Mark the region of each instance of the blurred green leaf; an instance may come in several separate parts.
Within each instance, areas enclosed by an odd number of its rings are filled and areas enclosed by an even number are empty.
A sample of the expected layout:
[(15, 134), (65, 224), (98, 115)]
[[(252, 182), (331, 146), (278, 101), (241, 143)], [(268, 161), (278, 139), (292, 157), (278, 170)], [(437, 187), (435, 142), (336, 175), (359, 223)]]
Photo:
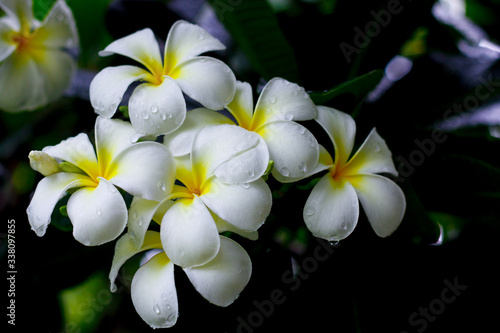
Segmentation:
[(317, 104), (325, 104), (334, 98), (346, 94), (352, 94), (358, 102), (359, 101), (363, 100), (369, 92), (373, 90), (383, 77), (384, 73), (382, 70), (375, 70), (340, 84), (328, 90), (321, 92), (314, 92), (310, 93), (312, 100)]
[(57, 0), (33, 0), (33, 13), (36, 19), (40, 20), (40, 21), (44, 19), (44, 18), (51, 8), (56, 1)]
[(281, 29), (278, 21), (274, 13), (266, 0), (241, 1), (227, 0), (209, 0), (221, 22), (225, 25), (238, 45), (243, 51), (254, 68), (262, 77), (268, 80), (274, 77), (281, 77), (293, 82), (298, 82), (299, 78), (299, 72), (293, 49), (288, 42)]

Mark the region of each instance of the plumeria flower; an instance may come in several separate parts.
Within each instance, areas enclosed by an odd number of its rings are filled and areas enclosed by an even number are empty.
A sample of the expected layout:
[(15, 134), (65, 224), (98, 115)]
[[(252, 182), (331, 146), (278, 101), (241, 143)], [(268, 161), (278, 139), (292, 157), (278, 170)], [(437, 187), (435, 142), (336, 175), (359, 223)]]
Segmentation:
[(227, 108), (235, 118), (236, 123), (218, 113), (200, 109), (195, 112), (189, 111), (185, 124), (177, 131), (165, 137), (165, 142), (175, 156), (185, 154), (189, 149), (189, 145), (193, 137), (199, 129), (209, 123), (215, 124), (228, 123), (236, 124), (249, 131), (256, 133), (263, 138), (269, 149), (270, 158), (274, 163), (272, 173), (275, 178), (282, 182), (292, 182), (306, 177), (316, 166), (319, 156), (319, 147), (317, 141), (311, 132), (294, 121), (312, 120), (317, 114), (315, 105), (302, 87), (280, 78), (274, 78), (267, 83), (261, 93), (254, 110), (251, 86), (247, 83), (237, 81), (237, 90), (234, 98)]
[(328, 107), (318, 107), (318, 113), (317, 122), (325, 129), (333, 143), (335, 151), (335, 161), (323, 147), (319, 163), (329, 170), (314, 187), (304, 207), (303, 216), (306, 224), (310, 231), (317, 237), (332, 241), (336, 241), (346, 238), (354, 229), (357, 223), (359, 214), (359, 200), (373, 229), (378, 236), (385, 237), (393, 233), (399, 225), (404, 215), (406, 204), (403, 192), (393, 181), (376, 173), (386, 173), (398, 176), (392, 160), (392, 155), (385, 142), (374, 128), (358, 151), (349, 159), (353, 148), (356, 126), (354, 121), (350, 115)]
[[(174, 326), (178, 317), (178, 299), (174, 276), (174, 263), (164, 251), (157, 253), (140, 267), (133, 276), (131, 287), (131, 295), (133, 304), (140, 317), (153, 328), (168, 328)], [(209, 262), (200, 266), (183, 269), (190, 281), (198, 292), (211, 303), (221, 307), (225, 307), (233, 303), (247, 284), (250, 278), (252, 270), (251, 260), (245, 250), (236, 242), (223, 236), (219, 236), (220, 247), (215, 257)], [(111, 284), (111, 291), (115, 292), (117, 288), (115, 282), (121, 266), (131, 257), (145, 250), (162, 249), (160, 233), (153, 231), (147, 231), (144, 238), (144, 242), (141, 248), (137, 249), (127, 234), (123, 236), (117, 241), (111, 270), (109, 276)]]
[(0, 19), (0, 109), (11, 112), (33, 110), (49, 103), (59, 98), (69, 85), (76, 69), (76, 62), (68, 50), (78, 48), (78, 37), (74, 19), (70, 9), (63, 0), (57, 1), (42, 22), (35, 19), (32, 10), (32, 0), (0, 0), (0, 8), (4, 10), (6, 15)]
[(166, 195), (161, 202), (134, 198), (130, 208), (128, 228), (136, 247), (140, 247), (145, 233), (151, 219), (161, 223), (161, 235), (163, 247), (168, 257), (177, 265), (184, 267), (192, 267), (205, 264), (213, 259), (219, 251), (220, 245), (219, 232), (231, 231), (251, 239), (256, 239), (256, 231), (263, 224), (271, 209), (272, 197), (269, 187), (261, 178), (266, 170), (269, 157), (266, 145), (261, 137), (236, 126), (225, 125), (203, 127), (197, 134), (192, 142), (191, 153), (180, 157), (176, 157), (176, 178), (182, 185), (175, 185), (172, 195)]
[(209, 51), (224, 50), (225, 46), (199, 26), (183, 21), (177, 21), (172, 27), (166, 40), (164, 56), (162, 61), (160, 48), (151, 29), (143, 29), (113, 42), (100, 52), (101, 56), (120, 54), (136, 60), (145, 68), (127, 65), (106, 68), (97, 74), (90, 85), (90, 96), (91, 102), (97, 113), (108, 118), (112, 117), (121, 101), (124, 93), (133, 81), (142, 81), (134, 90), (128, 104), (131, 123), (141, 134), (158, 135), (172, 132), (182, 124), (186, 115), (186, 104), (182, 93), (184, 93), (204, 106), (215, 110), (224, 108), (234, 96), (236, 79), (229, 67), (219, 60), (210, 57), (198, 55)]
[(120, 188), (133, 195), (153, 200), (159, 200), (171, 190), (174, 184), (175, 163), (171, 154), (163, 145), (155, 142), (132, 143), (138, 134), (130, 124), (119, 120), (112, 120), (98, 117), (95, 126), (96, 152), (87, 135), (82, 133), (53, 146), (46, 147), (40, 152), (30, 152), (31, 167), (47, 176), (39, 182), (27, 211), (29, 222), (38, 236), (43, 236), (50, 221), (52, 212), (56, 204), (70, 189), (74, 189), (67, 203), (67, 213), (73, 225), (73, 234), (76, 240), (86, 245), (98, 245), (115, 239), (125, 229), (128, 213), (124, 199), (118, 190)]

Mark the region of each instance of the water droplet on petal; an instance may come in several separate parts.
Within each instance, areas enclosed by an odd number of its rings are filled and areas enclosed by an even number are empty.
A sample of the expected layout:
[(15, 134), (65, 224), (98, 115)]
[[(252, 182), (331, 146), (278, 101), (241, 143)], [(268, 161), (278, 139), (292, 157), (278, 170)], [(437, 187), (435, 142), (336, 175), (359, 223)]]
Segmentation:
[(158, 188), (163, 192), (167, 191), (166, 190), (166, 186), (165, 182), (161, 181), (158, 184)]
[(299, 163), (299, 167), (301, 171), (305, 173), (306, 171), (307, 173), (307, 166), (305, 162), (303, 161)]
[(102, 210), (98, 204), (96, 210), (96, 215), (99, 216), (103, 215), (102, 214)]
[(175, 320), (176, 314), (177, 313), (172, 313), (168, 316), (167, 321), (169, 322), (173, 322)]
[(286, 112), (284, 116), (285, 120), (289, 121), (293, 120), (293, 114), (289, 113), (291, 112)]
[(200, 58), (199, 61), (200, 63), (204, 63), (208, 61), (207, 60), (206, 58)]
[(248, 189), (250, 186), (250, 184), (248, 183), (241, 183), (240, 186), (245, 189)]
[(280, 170), (280, 172), (283, 176), (288, 177), (290, 174), (290, 172), (288, 168), (284, 167), (283, 166)]
[(342, 228), (340, 229), (347, 230), (347, 226), (346, 222), (342, 222), (340, 226)]
[(159, 109), (157, 105), (152, 105), (150, 108), (151, 113), (157, 113)]
[(199, 39), (197, 40), (203, 40), (205, 38), (203, 34), (199, 34), (197, 38)]
[(149, 119), (149, 113), (147, 112), (143, 112), (142, 114), (142, 118), (145, 120)]
[(328, 243), (332, 246), (338, 246), (340, 242), (338, 241), (337, 241), (333, 240), (335, 241), (331, 241)]
[(158, 314), (160, 314), (161, 310), (159, 306), (156, 304), (154, 306), (154, 311)]
[(381, 148), (379, 144), (376, 144), (374, 148), (375, 152), (377, 153), (381, 151)]
[(307, 207), (305, 210), (305, 215), (310, 216), (314, 215), (315, 211), (315, 208), (313, 207)]
[(277, 100), (275, 96), (270, 96), (269, 98), (269, 102), (272, 104), (274, 104), (276, 101)]
[(162, 293), (161, 298), (162, 300), (167, 301), (169, 298), (170, 297), (168, 293), (164, 292), (166, 293)]

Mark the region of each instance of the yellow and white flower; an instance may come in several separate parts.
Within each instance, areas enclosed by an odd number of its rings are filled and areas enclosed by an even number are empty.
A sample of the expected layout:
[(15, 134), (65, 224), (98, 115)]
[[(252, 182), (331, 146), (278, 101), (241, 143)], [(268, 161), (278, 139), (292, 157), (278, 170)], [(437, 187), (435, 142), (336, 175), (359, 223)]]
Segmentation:
[(127, 65), (106, 68), (97, 74), (90, 86), (90, 98), (95, 111), (102, 116), (109, 118), (114, 114), (128, 86), (135, 81), (143, 81), (133, 92), (129, 101), (129, 112), (132, 124), (141, 134), (158, 135), (172, 132), (182, 124), (186, 115), (186, 104), (182, 93), (184, 93), (204, 106), (215, 110), (224, 108), (232, 99), (235, 93), (235, 76), (228, 66), (215, 58), (199, 55), (209, 51), (224, 50), (225, 46), (199, 26), (183, 21), (177, 21), (172, 27), (166, 40), (164, 56), (162, 61), (160, 48), (151, 29), (143, 29), (113, 42), (98, 54), (102, 56), (118, 54), (128, 57), (142, 64), (144, 68)]
[[(151, 258), (138, 269), (133, 278), (131, 286), (131, 295), (134, 307), (143, 320), (153, 328), (168, 328), (174, 326), (178, 317), (178, 299), (174, 276), (174, 263), (162, 250)], [(251, 261), (245, 250), (237, 242), (220, 235), (220, 247), (215, 257), (209, 262), (200, 266), (183, 269), (191, 283), (200, 294), (211, 303), (221, 307), (225, 307), (233, 303), (247, 284), (253, 271)], [(111, 284), (111, 291), (116, 291), (115, 281), (121, 266), (131, 257), (143, 251), (155, 249), (163, 249), (162, 240), (159, 233), (154, 231), (146, 231), (143, 244), (138, 250), (127, 234), (121, 237), (116, 243), (114, 256), (109, 276)]]
[(0, 109), (8, 112), (29, 111), (43, 106), (61, 97), (63, 93), (69, 85), (76, 69), (76, 61), (68, 50), (77, 48), (79, 41), (74, 19), (71, 11), (64, 0), (57, 1), (42, 22), (35, 19), (32, 10), (32, 0), (0, 0), (0, 8), (4, 10), (6, 15), (0, 19)]
[(175, 163), (171, 153), (161, 144), (154, 142), (132, 143), (138, 134), (130, 124), (119, 120), (112, 120), (98, 117), (95, 126), (96, 152), (87, 135), (83, 133), (63, 141), (57, 145), (44, 148), (42, 152), (30, 152), (30, 161), (33, 168), (46, 176), (39, 182), (27, 211), (29, 223), (38, 236), (43, 236), (50, 221), (52, 212), (57, 203), (69, 189), (77, 189), (71, 195), (67, 204), (67, 213), (73, 225), (73, 234), (76, 240), (86, 245), (98, 245), (115, 239), (125, 229), (128, 213), (124, 199), (118, 190), (120, 188), (133, 195), (152, 200), (159, 200), (169, 193), (174, 185)]
[[(251, 87), (248, 83), (238, 82), (235, 97), (227, 107), (240, 127), (257, 134), (263, 138), (269, 150), (270, 158), (274, 163), (272, 174), (279, 182), (292, 182), (304, 178), (316, 167), (319, 156), (319, 147), (316, 139), (310, 131), (295, 121), (312, 120), (317, 115), (316, 107), (302, 87), (280, 78), (274, 78), (268, 82), (262, 91), (254, 109), (252, 91)], [(189, 151), (191, 140), (198, 130), (207, 124), (235, 124), (232, 120), (220, 114), (199, 108), (188, 112), (185, 124), (177, 131), (166, 136), (164, 142), (176, 157), (185, 154)]]
[(247, 131), (239, 127), (230, 125), (206, 126), (195, 135), (190, 153), (176, 158), (176, 178), (183, 186), (176, 185), (171, 195), (166, 195), (161, 202), (135, 198), (131, 204), (128, 225), (129, 232), (136, 247), (140, 247), (151, 219), (161, 223), (161, 236), (164, 250), (168, 257), (177, 265), (184, 267), (193, 267), (205, 264), (216, 256), (220, 248), (219, 232), (232, 231), (251, 239), (256, 239), (257, 235), (256, 231), (264, 222), (270, 212), (272, 201), (271, 191), (265, 181), (261, 179), (266, 170), (269, 158), (268, 151), (265, 143), (259, 135)]
[(319, 106), (317, 121), (326, 131), (333, 143), (335, 151), (335, 161), (325, 149), (321, 147), (320, 165), (329, 170), (314, 187), (305, 205), (303, 213), (304, 221), (311, 232), (317, 237), (332, 241), (336, 241), (346, 238), (354, 229), (357, 223), (359, 215), (359, 202), (360, 202), (373, 229), (378, 236), (385, 237), (393, 233), (400, 224), (404, 214), (406, 205), (404, 194), (400, 188), (391, 180), (376, 173), (387, 173), (398, 176), (392, 160), (392, 155), (385, 142), (374, 128), (357, 152), (349, 159), (353, 148), (356, 129), (355, 123), (351, 116), (335, 109)]

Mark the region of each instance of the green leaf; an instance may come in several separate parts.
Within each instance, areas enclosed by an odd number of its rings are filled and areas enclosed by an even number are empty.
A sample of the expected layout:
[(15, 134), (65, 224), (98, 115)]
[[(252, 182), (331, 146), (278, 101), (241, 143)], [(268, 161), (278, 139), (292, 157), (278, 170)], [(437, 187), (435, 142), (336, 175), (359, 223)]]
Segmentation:
[(40, 21), (44, 19), (47, 14), (52, 7), (56, 0), (33, 0), (33, 13), (36, 19), (40, 20)]
[(294, 51), (283, 34), (278, 21), (274, 13), (266, 0), (254, 0), (250, 1), (236, 0), (209, 0), (219, 19), (225, 26), (231, 34), (237, 44), (245, 54), (253, 67), (263, 78), (268, 80), (274, 77), (281, 77), (293, 82), (298, 82), (299, 78), (299, 72), (297, 62), (294, 55)]
[(321, 92), (314, 92), (310, 93), (310, 96), (315, 103), (320, 105), (325, 104), (334, 98), (346, 94), (352, 94), (358, 102), (359, 101), (363, 100), (369, 92), (375, 88), (382, 78), (385, 73), (381, 70), (375, 70), (358, 77), (340, 84), (328, 90)]

